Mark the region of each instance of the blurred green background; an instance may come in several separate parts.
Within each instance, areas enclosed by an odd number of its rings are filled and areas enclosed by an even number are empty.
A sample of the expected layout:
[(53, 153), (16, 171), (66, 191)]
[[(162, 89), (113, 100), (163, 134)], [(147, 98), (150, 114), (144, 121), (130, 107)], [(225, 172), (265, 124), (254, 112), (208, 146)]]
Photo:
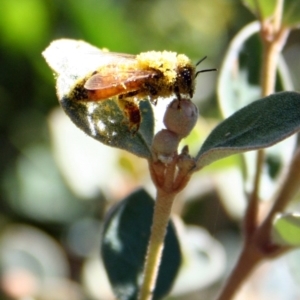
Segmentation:
[[(151, 186), (145, 162), (124, 152), (100, 145), (88, 138), (65, 119), (58, 107), (53, 74), (40, 54), (52, 40), (60, 38), (82, 39), (101, 48), (105, 47), (114, 52), (135, 53), (150, 50), (170, 50), (187, 54), (195, 63), (207, 54), (208, 58), (200, 68), (218, 68), (231, 38), (238, 30), (254, 18), (238, 0), (173, 0), (88, 0), (84, 1), (66, 0), (0, 0), (0, 137), (1, 141), (0, 170), (0, 244), (1, 289), (0, 299), (112, 299), (103, 271), (99, 266), (99, 249), (101, 221), (109, 204), (119, 200), (139, 185)], [(215, 236), (221, 236), (226, 230), (236, 237), (237, 226), (235, 221), (228, 218), (218, 204), (218, 194), (204, 191), (200, 197), (194, 186), (183, 196), (192, 200), (187, 203), (177, 204), (176, 210), (182, 214), (186, 222), (203, 226)], [(216, 74), (202, 75), (198, 77), (199, 84), (194, 100), (199, 106), (202, 116), (217, 120), (219, 116), (215, 94)], [(202, 197), (209, 201), (194, 201)]]

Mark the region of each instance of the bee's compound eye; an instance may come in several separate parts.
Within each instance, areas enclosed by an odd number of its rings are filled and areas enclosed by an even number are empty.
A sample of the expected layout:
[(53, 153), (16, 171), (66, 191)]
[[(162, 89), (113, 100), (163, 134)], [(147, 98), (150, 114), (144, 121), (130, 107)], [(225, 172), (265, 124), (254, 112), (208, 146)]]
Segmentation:
[(191, 86), (192, 82), (192, 79), (191, 72), (188, 68), (184, 68), (181, 73), (182, 74), (180, 74), (183, 80), (186, 84), (187, 86)]
[(180, 93), (183, 94), (187, 94), (191, 97), (193, 96), (194, 90), (194, 83), (193, 85), (194, 79), (193, 72), (190, 68), (186, 67), (185, 67), (180, 70), (179, 70), (177, 78), (177, 83), (179, 90)]

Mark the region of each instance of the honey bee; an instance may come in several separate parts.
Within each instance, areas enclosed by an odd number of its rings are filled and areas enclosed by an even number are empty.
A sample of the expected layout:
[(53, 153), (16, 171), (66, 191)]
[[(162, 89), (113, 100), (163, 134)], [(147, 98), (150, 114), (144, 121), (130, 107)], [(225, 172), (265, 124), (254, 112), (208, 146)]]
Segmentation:
[[(96, 70), (88, 75), (76, 85), (72, 92), (71, 98), (76, 100), (93, 101), (101, 101), (109, 99), (116, 99), (120, 108), (129, 121), (129, 128), (135, 132), (138, 131), (141, 121), (141, 117), (138, 102), (147, 98), (154, 104), (158, 98), (165, 98), (174, 95), (180, 100), (182, 96), (192, 98), (195, 88), (195, 79), (199, 73), (214, 70), (216, 69), (209, 69), (196, 72), (196, 69), (187, 56), (174, 52), (164, 51), (160, 52), (154, 51), (150, 51), (134, 55), (124, 54), (109, 52), (101, 52), (104, 63)], [(196, 64), (196, 66), (206, 58), (206, 57)]]

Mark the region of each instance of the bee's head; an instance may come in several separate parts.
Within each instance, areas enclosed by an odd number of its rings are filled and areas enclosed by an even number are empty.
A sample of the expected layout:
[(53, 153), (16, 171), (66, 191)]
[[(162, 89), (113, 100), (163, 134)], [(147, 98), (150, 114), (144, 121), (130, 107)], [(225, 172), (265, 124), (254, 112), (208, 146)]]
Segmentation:
[(181, 94), (187, 94), (191, 97), (193, 96), (195, 87), (195, 68), (191, 65), (187, 65), (179, 68), (177, 74), (177, 82), (178, 92)]
[(207, 69), (201, 70), (196, 72), (196, 68), (202, 61), (206, 59), (206, 57), (205, 57), (199, 61), (195, 66), (192, 65), (189, 60), (181, 60), (179, 64), (178, 62), (176, 75), (176, 82), (174, 87), (174, 91), (178, 96), (179, 99), (181, 94), (189, 95), (190, 98), (192, 98), (194, 93), (195, 87), (195, 80), (196, 78), (200, 73), (212, 71), (216, 71), (216, 69)]

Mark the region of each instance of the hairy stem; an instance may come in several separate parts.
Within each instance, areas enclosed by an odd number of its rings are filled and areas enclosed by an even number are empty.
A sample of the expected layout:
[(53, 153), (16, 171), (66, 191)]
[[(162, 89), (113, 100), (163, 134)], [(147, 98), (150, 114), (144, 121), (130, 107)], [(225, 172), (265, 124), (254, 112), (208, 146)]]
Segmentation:
[(170, 217), (172, 205), (174, 200), (175, 196), (174, 194), (165, 193), (163, 190), (158, 190), (157, 197), (154, 212), (153, 222), (151, 231), (151, 235), (148, 247), (148, 251), (145, 264), (144, 271), (143, 283), (140, 291), (139, 300), (148, 300), (152, 299), (153, 294), (158, 273), (163, 249), (166, 232), (167, 225)]
[[(150, 300), (152, 299), (161, 260), (164, 243), (168, 222), (170, 218), (172, 206), (176, 195), (176, 193), (172, 192), (172, 187), (174, 179), (176, 167), (176, 162), (174, 159), (174, 162), (167, 166), (165, 172), (165, 177), (163, 185), (163, 188), (157, 187), (157, 194), (152, 224), (150, 240), (149, 241), (143, 275), (143, 280), (139, 296), (139, 300)], [(150, 167), (151, 170), (151, 164)]]

